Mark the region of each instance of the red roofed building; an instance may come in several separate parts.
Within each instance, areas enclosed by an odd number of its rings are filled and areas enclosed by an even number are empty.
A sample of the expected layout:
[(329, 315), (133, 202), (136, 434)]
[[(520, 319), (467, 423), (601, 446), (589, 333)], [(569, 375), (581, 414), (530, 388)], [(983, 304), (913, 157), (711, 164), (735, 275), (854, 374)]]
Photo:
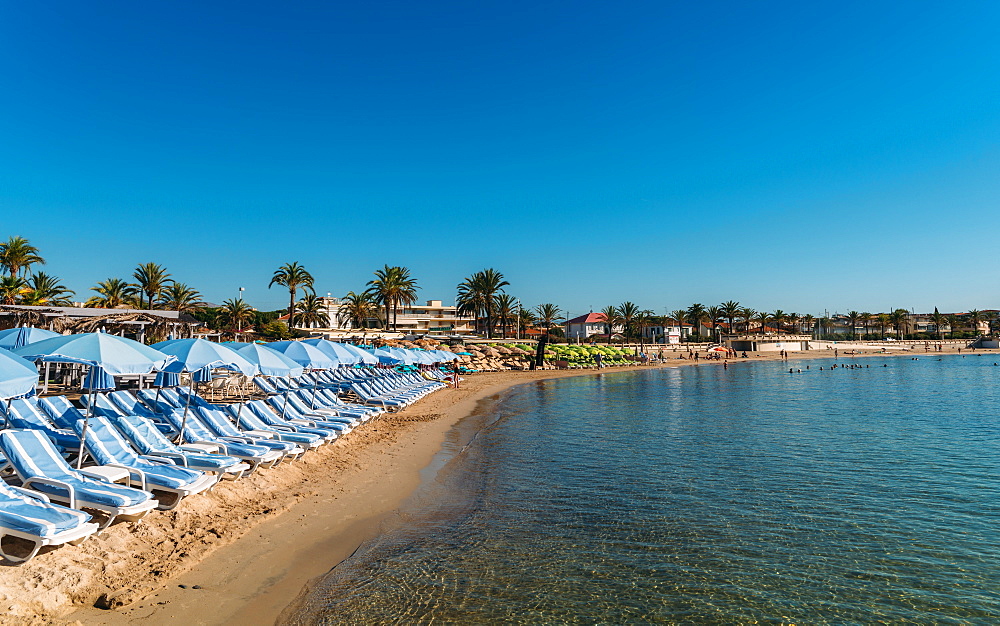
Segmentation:
[[(593, 335), (603, 335), (607, 333), (604, 317), (601, 313), (590, 312), (590, 313), (568, 320), (563, 324), (565, 328), (565, 335), (567, 339), (586, 339)], [(623, 331), (623, 327), (619, 324), (613, 327), (613, 333), (619, 333)]]

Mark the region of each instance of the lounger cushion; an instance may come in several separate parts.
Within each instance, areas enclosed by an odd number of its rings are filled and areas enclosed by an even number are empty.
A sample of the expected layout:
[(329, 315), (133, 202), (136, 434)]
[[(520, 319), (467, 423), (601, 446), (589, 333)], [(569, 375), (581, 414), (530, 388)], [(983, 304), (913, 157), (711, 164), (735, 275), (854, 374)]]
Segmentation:
[(0, 527), (6, 528), (41, 537), (50, 537), (64, 531), (77, 528), (91, 519), (89, 514), (77, 510), (49, 505), (19, 493), (0, 481)]

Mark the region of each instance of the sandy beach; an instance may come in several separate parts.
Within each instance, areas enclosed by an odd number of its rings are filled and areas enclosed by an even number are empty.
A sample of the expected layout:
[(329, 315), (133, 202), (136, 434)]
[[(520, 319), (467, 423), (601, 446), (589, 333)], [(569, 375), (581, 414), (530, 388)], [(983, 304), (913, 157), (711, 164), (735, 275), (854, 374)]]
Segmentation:
[[(599, 374), (596, 370), (483, 373), (469, 376), (459, 389), (443, 389), (400, 413), (386, 415), (335, 443), (310, 453), (303, 460), (259, 472), (244, 480), (220, 484), (212, 493), (192, 498), (175, 511), (158, 512), (139, 525), (118, 524), (81, 546), (49, 550), (22, 567), (4, 567), (0, 596), (5, 606), (4, 623), (47, 623), (122, 624), (134, 622), (219, 624), (224, 623), (272, 624), (313, 578), (323, 574), (378, 532), (381, 520), (392, 514), (419, 485), (421, 470), (427, 466), (454, 425), (506, 389), (525, 382), (562, 377)], [(833, 358), (832, 350), (789, 355), (793, 358)], [(694, 361), (674, 359), (658, 367), (693, 366)], [(774, 360), (778, 354), (757, 354), (749, 360)], [(916, 357), (941, 355), (920, 350), (912, 353)], [(699, 362), (703, 366), (722, 366), (722, 361)], [(610, 373), (640, 368), (616, 368), (603, 371)], [(730, 367), (748, 359), (735, 359)]]

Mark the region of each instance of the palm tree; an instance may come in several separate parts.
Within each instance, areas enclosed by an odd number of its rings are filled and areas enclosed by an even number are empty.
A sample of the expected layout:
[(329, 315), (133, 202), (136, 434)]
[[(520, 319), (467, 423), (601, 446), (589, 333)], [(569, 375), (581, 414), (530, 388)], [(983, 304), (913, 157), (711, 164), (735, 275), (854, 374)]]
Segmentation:
[(545, 328), (547, 333), (554, 326), (556, 321), (563, 319), (560, 314), (561, 313), (559, 307), (551, 303), (545, 303), (537, 306), (535, 311), (537, 315), (537, 320), (541, 326)]
[(621, 323), (623, 327), (624, 336), (626, 340), (630, 337), (634, 337), (634, 326), (636, 319), (639, 315), (640, 311), (639, 307), (634, 303), (630, 301), (626, 301), (619, 305), (618, 310)]
[(712, 339), (715, 340), (717, 333), (717, 328), (718, 324), (724, 317), (721, 307), (715, 306), (711, 306), (706, 309), (706, 317), (710, 323), (712, 334)]
[(763, 335), (766, 333), (766, 325), (773, 320), (771, 314), (765, 311), (761, 311), (754, 314), (754, 319), (760, 326), (760, 334)]
[(740, 309), (739, 316), (744, 322), (744, 329), (745, 333), (749, 335), (750, 331), (750, 326), (755, 317), (757, 313), (755, 310), (749, 307), (745, 307)]
[(642, 310), (635, 316), (635, 323), (639, 340), (641, 346), (644, 342), (644, 329), (651, 324), (654, 319), (654, 312), (651, 310)]
[(946, 320), (946, 316), (940, 313), (939, 312), (937, 307), (935, 307), (934, 312), (931, 317), (933, 322), (935, 326), (935, 331), (937, 332), (939, 341), (943, 339), (942, 328)]
[(415, 280), (410, 275), (409, 268), (385, 265), (384, 267), (374, 272), (375, 278), (367, 283), (370, 292), (376, 300), (385, 307), (386, 327), (389, 325), (391, 313), (392, 328), (398, 327), (396, 323), (399, 306), (415, 303), (418, 286)]
[(216, 319), (220, 327), (226, 326), (230, 329), (242, 330), (244, 325), (249, 325), (255, 318), (255, 311), (241, 298), (236, 299), (228, 299), (223, 302), (223, 306), (220, 308)]
[(787, 314), (782, 310), (779, 309), (774, 311), (771, 315), (771, 320), (774, 324), (777, 330), (780, 335), (785, 330), (784, 326), (787, 319)]
[(472, 275), (458, 285), (458, 294), (456, 300), (458, 312), (475, 316), (485, 318), (485, 330), (487, 338), (492, 338), (494, 314), (497, 295), (503, 293), (503, 287), (508, 286), (509, 282), (505, 280), (503, 274), (492, 268), (488, 268)]
[(787, 321), (788, 327), (792, 330), (793, 334), (800, 334), (802, 329), (801, 326), (801, 322), (802, 316), (795, 312), (787, 314)]
[(890, 313), (890, 320), (896, 331), (897, 335), (897, 339), (903, 339), (903, 331), (907, 324), (908, 324), (909, 316), (908, 312), (904, 309), (899, 308)]
[(110, 278), (106, 280), (98, 282), (96, 286), (90, 289), (98, 294), (89, 298), (85, 303), (84, 307), (95, 308), (116, 308), (122, 306), (133, 294), (136, 288), (135, 286), (119, 278)]
[(276, 284), (286, 287), (289, 292), (289, 304), (287, 312), (289, 329), (293, 328), (294, 322), (295, 302), (298, 288), (313, 287), (314, 280), (310, 273), (302, 266), (297, 262), (283, 264), (275, 271), (268, 285), (269, 289)]
[(0, 303), (9, 305), (17, 302), (26, 287), (26, 283), (23, 279), (16, 275), (0, 276)]
[(33, 304), (69, 305), (75, 292), (67, 288), (60, 282), (59, 278), (42, 272), (36, 272), (30, 276), (26, 284)]
[(162, 290), (159, 306), (166, 310), (185, 312), (190, 312), (204, 307), (205, 303), (201, 299), (201, 294), (196, 290), (183, 283), (172, 281)]
[(521, 335), (526, 331), (528, 327), (534, 325), (537, 320), (532, 310), (523, 307), (519, 309), (516, 318), (518, 326), (518, 331)]
[(726, 301), (720, 305), (720, 307), (723, 317), (725, 317), (731, 333), (736, 334), (735, 326), (734, 325), (736, 318), (740, 317), (740, 303), (736, 301)]
[(376, 316), (378, 312), (378, 304), (374, 299), (371, 293), (367, 291), (356, 293), (350, 290), (342, 300), (338, 313), (339, 323), (349, 322), (352, 328), (365, 328), (368, 319)]
[(320, 327), (330, 327), (330, 319), (326, 307), (321, 298), (317, 296), (314, 292), (307, 292), (296, 304), (296, 318), (299, 324), (307, 328)]
[(703, 305), (698, 303), (695, 303), (688, 307), (686, 314), (686, 320), (692, 324), (695, 334), (700, 334), (700, 326), (706, 317), (706, 311)]
[(11, 277), (20, 276), (23, 272), (27, 272), (32, 264), (45, 264), (45, 260), (38, 254), (39, 250), (30, 244), (28, 240), (22, 237), (11, 237), (5, 242), (0, 245), (0, 265), (6, 269)]
[(500, 330), (503, 338), (507, 338), (508, 331), (512, 325), (512, 322), (515, 316), (515, 311), (518, 305), (518, 300), (514, 297), (505, 293), (497, 295), (495, 301), (496, 315), (500, 326)]
[(886, 336), (886, 328), (891, 324), (891, 318), (889, 314), (885, 313), (878, 313), (875, 318), (879, 326), (880, 330), (880, 338), (884, 340)]
[(867, 338), (870, 333), (870, 325), (874, 318), (874, 316), (869, 312), (862, 312), (859, 319), (862, 323), (865, 330), (865, 337)]
[(802, 326), (808, 329), (809, 334), (812, 335), (814, 328), (815, 320), (814, 316), (810, 314), (807, 314), (802, 317), (801, 322)]
[(168, 284), (170, 275), (163, 267), (155, 263), (146, 263), (138, 266), (133, 273), (138, 291), (146, 295), (148, 300), (148, 309), (154, 309), (154, 298), (160, 296)]
[(678, 327), (679, 337), (683, 337), (683, 327), (687, 314), (685, 310), (679, 310), (674, 310), (669, 313), (668, 316), (672, 323), (676, 324)]
[(853, 310), (848, 312), (847, 317), (850, 324), (850, 333), (851, 339), (856, 339), (856, 329), (861, 318), (861, 313)]
[(619, 324), (621, 320), (618, 308), (612, 305), (606, 307), (598, 314), (600, 318), (599, 321), (607, 327), (608, 343), (610, 343), (614, 331), (614, 326)]
[(983, 319), (983, 314), (978, 310), (974, 309), (968, 312), (967, 317), (970, 324), (975, 335), (979, 335), (979, 324)]

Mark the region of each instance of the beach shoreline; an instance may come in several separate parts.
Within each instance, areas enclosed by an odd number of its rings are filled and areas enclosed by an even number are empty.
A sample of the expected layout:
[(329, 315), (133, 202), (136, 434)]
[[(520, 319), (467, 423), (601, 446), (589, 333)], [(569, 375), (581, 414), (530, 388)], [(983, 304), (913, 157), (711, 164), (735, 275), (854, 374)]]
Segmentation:
[[(520, 384), (557, 378), (639, 371), (654, 367), (721, 366), (723, 362), (673, 359), (660, 365), (621, 368), (487, 373), (469, 376), (460, 389), (441, 390), (400, 413), (388, 415), (339, 442), (311, 453), (304, 459), (234, 484), (221, 484), (217, 493), (191, 500), (176, 511), (155, 516), (140, 526), (116, 525), (105, 536), (83, 545), (45, 553), (28, 566), (6, 569), (3, 596), (9, 608), (4, 622), (25, 623), (27, 617), (36, 623), (125, 624), (139, 619), (153, 623), (172, 623), (181, 618), (194, 623), (274, 623), (312, 581), (330, 570), (378, 533), (384, 519), (394, 514), (420, 484), (422, 471), (432, 462), (453, 427), (476, 410), (486, 410), (505, 391)], [(833, 358), (832, 350), (790, 354), (790, 360)], [(747, 361), (780, 360), (778, 353), (729, 360), (731, 366)], [(919, 356), (923, 351), (884, 354), (870, 353), (856, 356)], [(112, 611), (92, 607), (102, 597)]]

